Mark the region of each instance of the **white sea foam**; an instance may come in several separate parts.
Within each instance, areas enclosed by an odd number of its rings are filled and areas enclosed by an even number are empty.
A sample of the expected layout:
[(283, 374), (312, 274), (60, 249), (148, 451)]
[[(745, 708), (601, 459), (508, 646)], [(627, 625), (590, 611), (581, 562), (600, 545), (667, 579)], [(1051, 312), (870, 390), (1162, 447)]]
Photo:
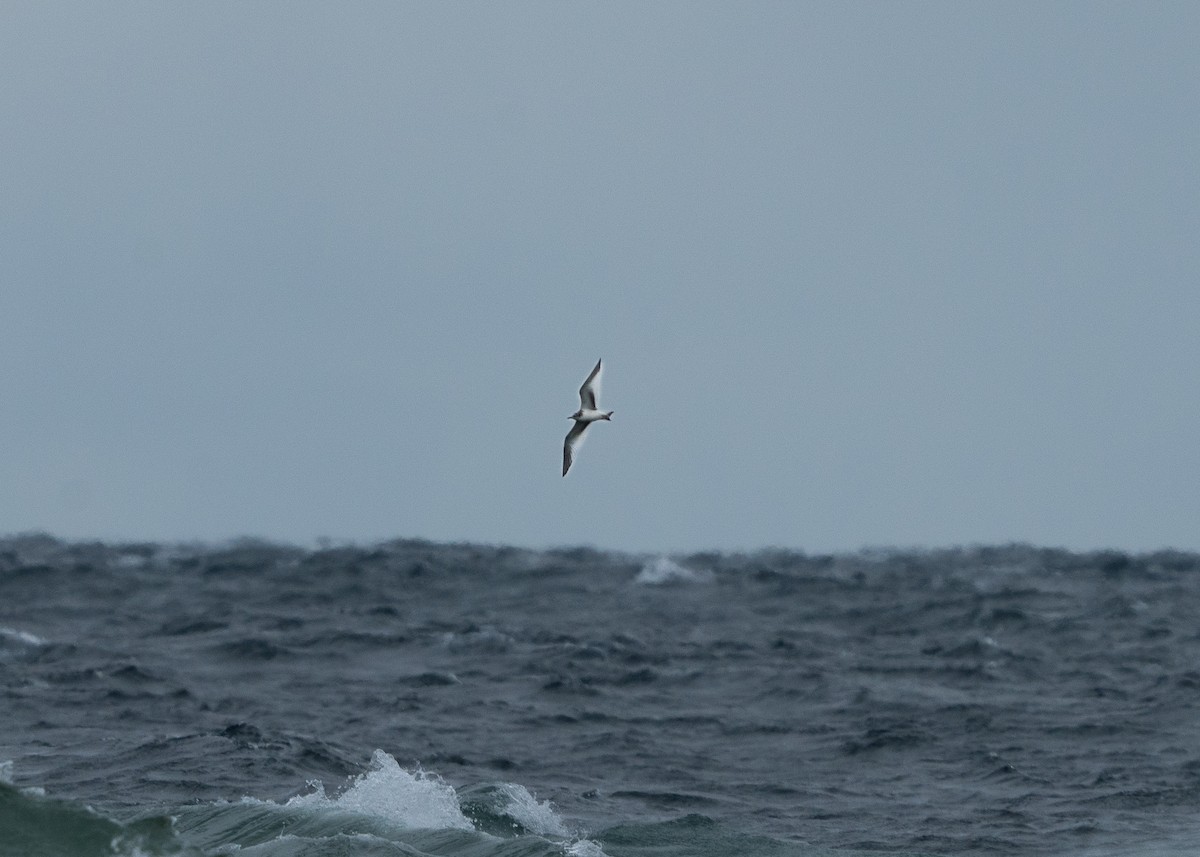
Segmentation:
[(463, 815), (457, 794), (451, 786), (435, 775), (419, 770), (414, 774), (403, 769), (390, 754), (378, 749), (372, 755), (371, 769), (352, 780), (350, 787), (334, 797), (327, 797), (323, 785), (317, 783), (317, 792), (291, 798), (287, 806), (334, 808), (383, 818), (412, 829), (474, 829), (473, 824)]
[(9, 784), (10, 786), (13, 782), (13, 761), (9, 760), (4, 761), (0, 761), (0, 783)]
[(504, 783), (498, 788), (508, 801), (502, 811), (527, 830), (535, 834), (567, 838), (571, 835), (560, 816), (555, 812), (548, 800), (539, 802), (525, 787), (514, 783)]
[(47, 641), (31, 633), (17, 629), (0, 626), (0, 639), (31, 647), (37, 647), (47, 645)]
[[(422, 770), (410, 772), (402, 768), (390, 754), (378, 749), (373, 752), (370, 770), (352, 779), (345, 790), (330, 797), (321, 781), (310, 782), (313, 792), (288, 799), (284, 807), (335, 810), (377, 817), (409, 829), (433, 830), (448, 829), (475, 830), (474, 824), (463, 814), (457, 791), (436, 775)], [(504, 800), (499, 810), (510, 817), (530, 834), (564, 840), (561, 845), (565, 857), (609, 857), (597, 844), (572, 832), (548, 800), (540, 801), (523, 786), (515, 783), (501, 783), (495, 787)], [(279, 805), (246, 796), (241, 803), (269, 806)], [(6, 769), (11, 772), (11, 762), (7, 769), (0, 763), (0, 777)]]
[[(538, 835), (569, 840), (573, 835), (563, 820), (554, 809), (549, 800), (539, 801), (523, 786), (513, 783), (503, 783), (499, 789), (509, 801), (503, 811), (529, 832)], [(608, 857), (598, 844), (587, 839), (581, 838), (562, 844), (565, 857)]]
[(713, 572), (706, 570), (693, 570), (680, 565), (666, 556), (660, 556), (644, 564), (634, 580), (635, 583), (646, 585), (660, 585), (672, 583), (700, 583), (711, 582), (714, 577)]

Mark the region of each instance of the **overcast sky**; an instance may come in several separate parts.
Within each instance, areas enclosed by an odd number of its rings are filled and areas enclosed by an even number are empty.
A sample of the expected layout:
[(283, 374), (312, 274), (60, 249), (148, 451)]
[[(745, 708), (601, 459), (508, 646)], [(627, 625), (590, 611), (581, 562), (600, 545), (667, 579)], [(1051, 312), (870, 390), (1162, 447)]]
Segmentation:
[[(1200, 547), (1200, 3), (1006, 2), (157, 3), (6, 3), (0, 6), (0, 531), (127, 539), (430, 539), (656, 550), (782, 546), (815, 551), (1021, 541), (1077, 548)], [(606, 362), (601, 402), (614, 420), (592, 428), (568, 478), (560, 478), (561, 448), (581, 383), (599, 356)]]

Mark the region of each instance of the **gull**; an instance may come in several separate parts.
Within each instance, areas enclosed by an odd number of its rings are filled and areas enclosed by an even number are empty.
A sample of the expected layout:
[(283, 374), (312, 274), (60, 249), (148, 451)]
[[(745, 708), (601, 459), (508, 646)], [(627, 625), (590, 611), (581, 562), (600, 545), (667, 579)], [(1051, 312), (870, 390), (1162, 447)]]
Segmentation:
[(568, 418), (574, 420), (575, 424), (566, 435), (563, 452), (563, 466), (562, 475), (565, 477), (573, 461), (575, 452), (581, 442), (585, 431), (590, 423), (601, 420), (610, 420), (613, 411), (601, 411), (597, 409), (597, 396), (599, 388), (599, 378), (602, 360), (599, 360), (579, 390), (581, 408)]

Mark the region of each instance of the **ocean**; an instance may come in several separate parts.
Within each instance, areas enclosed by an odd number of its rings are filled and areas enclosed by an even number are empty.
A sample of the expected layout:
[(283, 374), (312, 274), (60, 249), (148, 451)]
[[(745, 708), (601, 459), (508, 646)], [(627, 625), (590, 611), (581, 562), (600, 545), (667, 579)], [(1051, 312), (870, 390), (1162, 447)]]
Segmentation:
[(1022, 545), (810, 555), (792, 550), (640, 556), (582, 548), (551, 550), (400, 540), (368, 545), (325, 544), (306, 548), (247, 540), (218, 544), (101, 544), (23, 535), (0, 539), (0, 854), (5, 857), (437, 855), (447, 857), (815, 857), (819, 855), (1155, 855), (1200, 853), (1200, 556), (1188, 553), (1081, 553)]

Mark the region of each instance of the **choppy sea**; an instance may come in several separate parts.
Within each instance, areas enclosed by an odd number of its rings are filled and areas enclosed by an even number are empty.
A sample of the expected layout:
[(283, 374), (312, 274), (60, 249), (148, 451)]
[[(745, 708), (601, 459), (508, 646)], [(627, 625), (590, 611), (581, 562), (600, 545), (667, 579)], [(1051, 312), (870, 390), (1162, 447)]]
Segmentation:
[(540, 857), (726, 857), (897, 854), (1200, 854), (1200, 555), (1077, 553), (1019, 545), (815, 556), (780, 550), (664, 556), (403, 541), (304, 548), (249, 541), (212, 545), (78, 543), (27, 534), (0, 540), (0, 856), (79, 857), (162, 855)]

